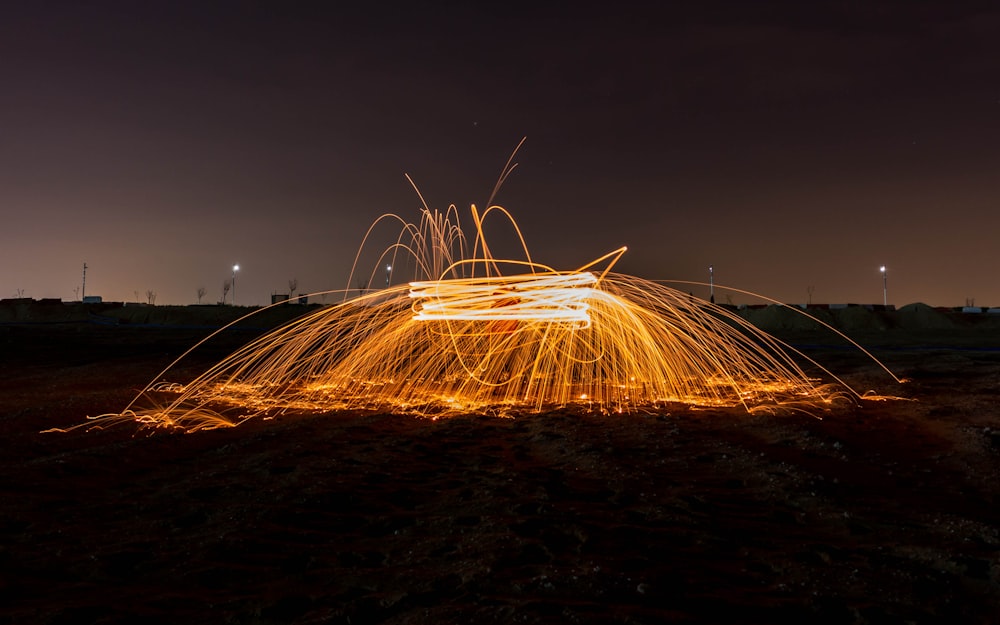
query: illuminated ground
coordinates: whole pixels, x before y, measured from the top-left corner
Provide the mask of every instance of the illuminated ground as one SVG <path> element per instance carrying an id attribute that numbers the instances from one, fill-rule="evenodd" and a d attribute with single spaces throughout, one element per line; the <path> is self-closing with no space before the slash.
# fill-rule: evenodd
<path id="1" fill-rule="evenodd" d="M 38 429 L 71 425 L 109 405 L 120 405 L 191 341 L 190 331 L 62 326 L 0 327 L 0 433 L 5 444 L 0 459 L 0 622 L 378 623 L 636 623 L 732 621 L 782 623 L 990 622 L 1000 599 L 998 515 L 1000 428 L 995 402 L 1000 374 L 1000 354 L 994 351 L 928 348 L 929 342 L 952 343 L 956 332 L 872 333 L 866 343 L 890 337 L 894 349 L 876 352 L 911 382 L 903 388 L 921 401 L 874 404 L 824 421 L 794 415 L 778 418 L 709 410 L 659 415 L 587 416 L 547 413 L 515 420 L 461 417 L 433 422 L 396 416 L 346 414 L 243 424 L 240 429 L 135 438 L 128 428 L 41 436 Z M 837 349 L 813 352 L 860 387 L 883 383 L 885 377 L 852 351 Z M 958 337 L 982 347 L 992 335 L 970 333 Z"/>

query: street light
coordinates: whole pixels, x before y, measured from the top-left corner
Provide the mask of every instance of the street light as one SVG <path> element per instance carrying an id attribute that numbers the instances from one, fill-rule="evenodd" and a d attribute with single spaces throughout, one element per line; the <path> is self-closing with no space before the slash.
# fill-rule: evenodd
<path id="1" fill-rule="evenodd" d="M 887 307 L 887 279 L 886 268 L 884 265 L 880 267 L 880 271 L 882 276 L 883 286 L 883 303 L 884 307 Z"/>
<path id="2" fill-rule="evenodd" d="M 714 303 L 714 264 L 709 266 L 710 290 L 710 303 Z"/>
<path id="3" fill-rule="evenodd" d="M 386 267 L 386 288 L 388 289 L 390 285 L 390 279 L 392 267 L 391 264 L 387 264 Z"/>
<path id="4" fill-rule="evenodd" d="M 233 267 L 232 286 L 233 294 L 232 301 L 232 305 L 235 306 L 236 304 L 236 274 L 239 269 L 239 265 L 235 264 Z"/>

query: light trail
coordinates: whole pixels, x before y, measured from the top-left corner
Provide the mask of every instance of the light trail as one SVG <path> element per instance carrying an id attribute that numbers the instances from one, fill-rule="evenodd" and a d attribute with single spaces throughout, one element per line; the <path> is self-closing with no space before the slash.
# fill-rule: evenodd
<path id="1" fill-rule="evenodd" d="M 193 431 L 235 426 L 248 419 L 297 412 L 378 411 L 437 417 L 470 413 L 506 415 L 564 409 L 606 413 L 667 412 L 679 406 L 742 407 L 748 412 L 804 411 L 818 415 L 839 403 L 879 397 L 858 394 L 825 370 L 730 311 L 659 283 L 611 271 L 626 248 L 617 249 L 574 271 L 558 271 L 532 261 L 516 224 L 504 208 L 491 207 L 481 214 L 471 206 L 475 230 L 471 247 L 453 206 L 443 213 L 423 208 L 419 224 L 403 223 L 398 239 L 378 258 L 372 276 L 390 261 L 393 268 L 413 267 L 413 280 L 318 309 L 247 344 L 186 385 L 150 384 L 124 411 L 93 418 L 91 427 L 131 421 L 145 427 Z M 483 230 L 485 217 L 494 212 L 512 223 L 525 253 L 523 259 L 493 259 Z M 825 382 L 812 377 L 802 366 L 824 373 Z"/>
<path id="2" fill-rule="evenodd" d="M 417 321 L 474 321 L 499 320 L 538 322 L 566 322 L 588 326 L 590 322 L 588 299 L 592 298 L 597 278 L 589 272 L 572 273 L 548 273 L 477 279 L 464 279 L 411 282 L 409 296 L 416 300 L 413 307 L 413 319 Z"/>

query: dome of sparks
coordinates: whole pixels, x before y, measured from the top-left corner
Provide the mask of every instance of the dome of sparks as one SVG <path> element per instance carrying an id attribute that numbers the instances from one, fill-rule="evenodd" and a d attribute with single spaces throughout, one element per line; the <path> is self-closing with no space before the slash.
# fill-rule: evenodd
<path id="1" fill-rule="evenodd" d="M 611 271 L 626 248 L 617 249 L 574 271 L 558 271 L 533 261 L 511 215 L 496 205 L 481 213 L 471 206 L 475 235 L 470 239 L 461 228 L 454 206 L 443 213 L 424 208 L 416 225 L 388 215 L 402 224 L 401 233 L 375 266 L 413 269 L 412 281 L 361 294 L 310 313 L 247 344 L 188 384 L 152 384 L 123 412 L 95 417 L 98 422 L 130 420 L 149 427 L 195 430 L 234 426 L 248 419 L 293 412 L 376 411 L 436 417 L 474 413 L 506 416 L 560 409 L 613 413 L 664 412 L 679 406 L 742 407 L 748 411 L 784 409 L 818 411 L 839 399 L 859 396 L 843 384 L 818 382 L 800 367 L 801 356 L 731 312 L 660 283 Z M 511 260 L 493 258 L 482 227 L 487 214 L 498 214 L 514 226 L 524 257 Z"/>

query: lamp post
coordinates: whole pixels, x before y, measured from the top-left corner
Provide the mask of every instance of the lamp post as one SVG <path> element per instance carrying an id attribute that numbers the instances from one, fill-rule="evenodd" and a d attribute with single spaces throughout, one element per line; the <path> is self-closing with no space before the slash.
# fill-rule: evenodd
<path id="1" fill-rule="evenodd" d="M 710 290 L 710 303 L 714 303 L 714 264 L 709 266 Z"/>
<path id="2" fill-rule="evenodd" d="M 388 289 L 390 285 L 390 280 L 392 267 L 391 264 L 387 264 L 386 267 L 386 288 Z"/>
<path id="3" fill-rule="evenodd" d="M 233 297 L 232 298 L 232 305 L 235 306 L 236 304 L 236 275 L 239 268 L 239 264 L 233 265 L 232 284 Z"/>
<path id="4" fill-rule="evenodd" d="M 880 267 L 880 271 L 882 276 L 883 288 L 883 303 L 884 307 L 887 307 L 887 277 L 886 268 L 884 265 Z"/>

